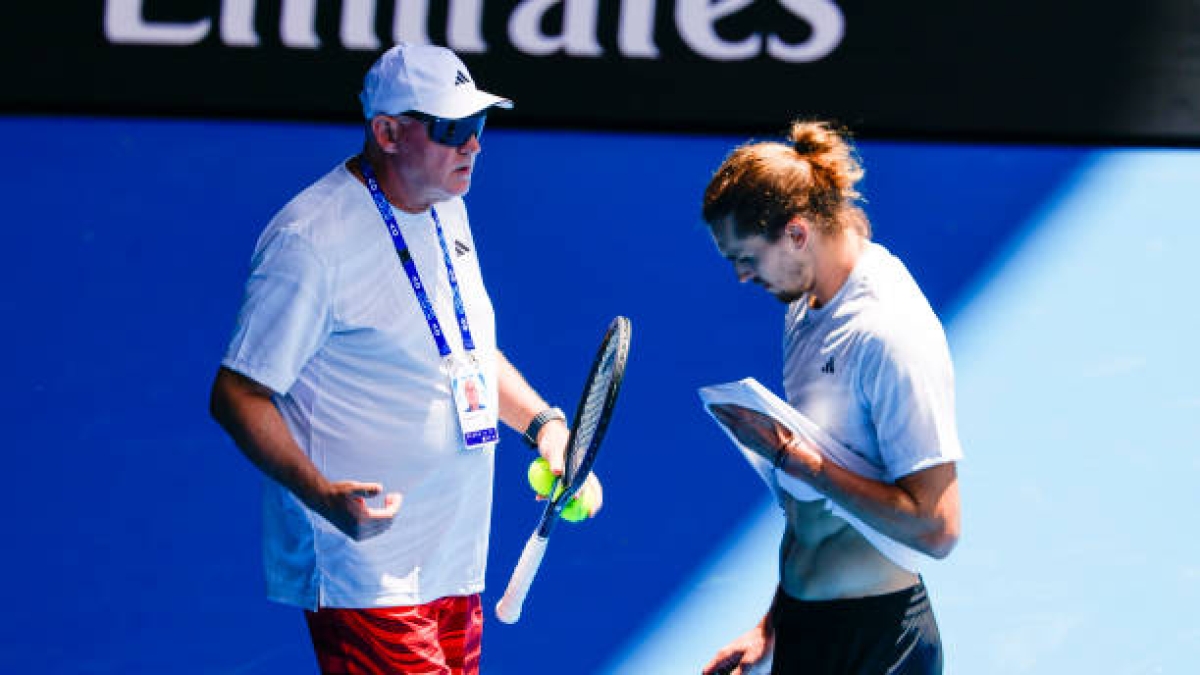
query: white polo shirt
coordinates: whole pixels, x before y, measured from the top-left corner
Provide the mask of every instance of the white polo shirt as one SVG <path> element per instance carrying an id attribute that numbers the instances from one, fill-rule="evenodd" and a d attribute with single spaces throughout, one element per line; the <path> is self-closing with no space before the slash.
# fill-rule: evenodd
<path id="1" fill-rule="evenodd" d="M 878 243 L 869 242 L 851 274 L 834 298 L 821 308 L 811 309 L 807 295 L 790 305 L 786 314 L 784 337 L 784 385 L 788 402 L 833 438 L 870 464 L 876 474 L 868 477 L 891 482 L 907 474 L 963 457 L 955 417 L 954 373 L 943 327 L 904 264 Z"/>
<path id="2" fill-rule="evenodd" d="M 464 451 L 443 362 L 392 241 L 367 189 L 341 164 L 297 196 L 278 213 L 260 236 L 234 334 L 222 364 L 278 392 L 274 400 L 296 441 L 327 479 L 382 483 L 385 492 L 399 492 L 405 498 L 392 527 L 380 536 L 356 543 L 300 503 L 288 490 L 268 479 L 264 491 L 264 560 L 269 598 L 302 607 L 372 607 L 421 604 L 446 596 L 477 593 L 483 590 L 492 496 L 494 450 Z M 497 406 L 494 314 L 482 280 L 463 200 L 453 199 L 434 206 L 443 228 L 488 391 L 485 405 Z M 415 215 L 393 210 L 449 344 L 456 354 L 464 353 L 446 268 L 430 212 Z"/>

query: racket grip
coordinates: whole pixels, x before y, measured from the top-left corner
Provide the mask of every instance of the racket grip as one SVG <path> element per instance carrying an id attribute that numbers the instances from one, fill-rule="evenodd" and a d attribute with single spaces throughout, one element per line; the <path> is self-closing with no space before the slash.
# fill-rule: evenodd
<path id="1" fill-rule="evenodd" d="M 548 538 L 542 538 L 536 531 L 527 542 L 503 596 L 496 606 L 496 617 L 505 624 L 512 624 L 519 620 L 524 602 L 541 563 L 548 543 Z"/>

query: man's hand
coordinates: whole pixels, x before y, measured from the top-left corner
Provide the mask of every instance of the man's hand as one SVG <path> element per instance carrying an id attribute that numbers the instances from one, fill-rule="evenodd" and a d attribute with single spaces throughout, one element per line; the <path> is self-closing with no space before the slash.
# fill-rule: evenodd
<path id="1" fill-rule="evenodd" d="M 819 453 L 798 438 L 788 429 L 769 416 L 737 404 L 715 404 L 710 407 L 715 417 L 734 434 L 740 443 L 773 464 L 777 464 L 778 454 L 786 449 L 788 453 L 788 465 L 801 464 L 811 475 L 824 461 Z"/>
<path id="2" fill-rule="evenodd" d="M 538 452 L 547 462 L 552 472 L 557 476 L 561 476 L 564 470 L 564 461 L 566 445 L 569 439 L 569 428 L 562 420 L 551 420 L 542 427 L 538 434 Z"/>
<path id="3" fill-rule="evenodd" d="M 538 444 L 538 450 L 542 457 L 546 459 L 552 472 L 557 476 L 561 477 L 564 471 L 566 446 L 570 436 L 568 427 L 562 421 L 553 421 L 546 424 L 539 433 Z M 576 494 L 576 498 L 581 500 L 590 507 L 588 517 L 594 517 L 603 505 L 603 487 L 593 471 Z"/>
<path id="4" fill-rule="evenodd" d="M 576 494 L 575 498 L 583 501 L 583 503 L 589 507 L 588 516 L 590 518 L 595 516 L 601 508 L 603 504 L 603 491 L 601 483 L 594 472 L 591 472 L 581 488 Z"/>
<path id="5" fill-rule="evenodd" d="M 748 675 L 770 654 L 773 647 L 773 637 L 766 635 L 761 624 L 736 639 L 719 651 L 703 670 L 703 675 Z"/>
<path id="6" fill-rule="evenodd" d="M 322 496 L 320 506 L 316 510 L 331 523 L 347 536 L 357 541 L 361 541 L 381 534 L 390 528 L 400 508 L 402 497 L 399 493 L 388 493 L 381 508 L 367 506 L 366 499 L 380 494 L 384 490 L 380 484 L 349 481 L 331 482 Z"/>

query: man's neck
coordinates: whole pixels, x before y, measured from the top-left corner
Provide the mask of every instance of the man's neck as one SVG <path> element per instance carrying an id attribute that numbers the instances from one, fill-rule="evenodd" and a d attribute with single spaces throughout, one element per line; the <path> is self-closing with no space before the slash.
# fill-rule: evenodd
<path id="1" fill-rule="evenodd" d="M 359 180 L 365 184 L 365 178 L 362 171 L 362 164 L 369 164 L 384 195 L 390 204 L 406 213 L 417 214 L 424 213 L 430 209 L 432 203 L 424 204 L 410 196 L 404 188 L 404 183 L 389 161 L 365 150 L 347 163 L 347 167 Z"/>
<path id="2" fill-rule="evenodd" d="M 865 248 L 867 241 L 861 234 L 848 230 L 844 230 L 835 235 L 819 237 L 816 255 L 815 283 L 811 296 L 813 307 L 822 307 L 829 303 L 839 292 L 854 269 Z"/>

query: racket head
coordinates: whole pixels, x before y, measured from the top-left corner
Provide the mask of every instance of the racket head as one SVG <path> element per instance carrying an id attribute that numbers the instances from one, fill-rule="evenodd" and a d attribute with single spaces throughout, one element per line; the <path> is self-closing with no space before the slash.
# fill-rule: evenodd
<path id="1" fill-rule="evenodd" d="M 587 377 L 575 414 L 564 456 L 564 471 L 560 482 L 566 487 L 547 506 L 547 512 L 559 513 L 582 486 L 590 473 L 613 411 L 623 380 L 631 336 L 631 323 L 626 317 L 618 316 L 610 323 Z"/>

